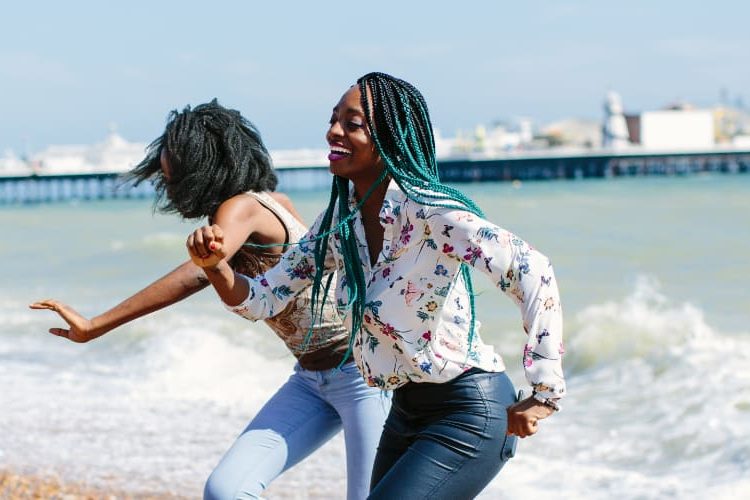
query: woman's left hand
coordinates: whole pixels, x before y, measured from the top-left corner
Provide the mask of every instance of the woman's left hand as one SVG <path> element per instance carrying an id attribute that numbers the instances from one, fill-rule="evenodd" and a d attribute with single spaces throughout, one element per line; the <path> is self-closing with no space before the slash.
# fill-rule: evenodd
<path id="1" fill-rule="evenodd" d="M 523 438 L 533 435 L 538 431 L 538 421 L 548 417 L 555 411 L 553 409 L 538 401 L 532 397 L 527 398 L 512 405 L 507 409 L 508 419 L 508 425 L 507 434 L 517 436 Z"/>

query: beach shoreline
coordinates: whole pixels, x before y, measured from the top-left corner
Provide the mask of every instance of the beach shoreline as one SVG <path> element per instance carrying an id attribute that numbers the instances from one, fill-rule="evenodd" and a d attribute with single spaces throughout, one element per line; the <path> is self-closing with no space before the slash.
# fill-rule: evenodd
<path id="1" fill-rule="evenodd" d="M 179 500 L 190 498 L 166 492 L 142 491 L 125 491 L 119 488 L 108 488 L 102 485 L 93 485 L 82 482 L 68 480 L 56 474 L 47 475 L 10 469 L 1 469 L 0 474 L 0 500 L 32 499 L 89 500 Z"/>

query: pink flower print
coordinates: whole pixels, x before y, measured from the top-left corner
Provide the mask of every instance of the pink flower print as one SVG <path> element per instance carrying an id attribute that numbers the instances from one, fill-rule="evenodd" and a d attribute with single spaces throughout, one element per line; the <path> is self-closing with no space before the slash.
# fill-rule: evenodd
<path id="1" fill-rule="evenodd" d="M 382 277 L 385 278 L 389 276 L 391 272 L 391 268 L 390 267 L 386 267 L 382 272 Z"/>
<path id="2" fill-rule="evenodd" d="M 398 336 L 393 332 L 395 332 L 395 328 L 387 322 L 381 329 L 381 333 L 393 339 L 394 340 L 398 340 Z"/>
<path id="3" fill-rule="evenodd" d="M 363 316 L 364 321 L 369 324 L 371 323 L 371 317 L 369 315 L 365 314 Z"/>
<path id="4" fill-rule="evenodd" d="M 411 306 L 414 300 L 419 300 L 424 295 L 424 291 L 420 290 L 413 282 L 409 281 L 405 290 L 401 291 L 405 297 L 406 305 Z"/>
<path id="5" fill-rule="evenodd" d="M 523 363 L 524 367 L 530 367 L 533 363 L 532 357 L 531 355 L 532 349 L 530 345 L 525 345 L 524 347 L 523 358 Z"/>
<path id="6" fill-rule="evenodd" d="M 264 278 L 262 278 L 260 282 L 262 286 L 268 286 L 268 281 Z"/>
<path id="7" fill-rule="evenodd" d="M 291 271 L 290 276 L 293 278 L 306 279 L 313 276 L 314 269 L 313 265 L 305 261 L 300 263 Z"/>
<path id="8" fill-rule="evenodd" d="M 475 261 L 482 256 L 482 252 L 481 248 L 475 247 L 470 247 L 466 249 L 466 253 L 463 258 L 463 259 L 470 262 L 471 265 L 474 265 Z"/>
<path id="9" fill-rule="evenodd" d="M 394 222 L 394 221 L 393 217 L 389 216 L 386 216 L 383 220 L 384 223 L 389 224 L 393 224 Z"/>
<path id="10" fill-rule="evenodd" d="M 442 251 L 444 251 L 442 252 L 448 254 L 454 251 L 454 247 L 446 243 L 444 243 Z"/>
<path id="11" fill-rule="evenodd" d="M 422 338 L 427 341 L 430 341 L 431 339 L 431 331 L 428 331 L 422 334 Z"/>
<path id="12" fill-rule="evenodd" d="M 401 243 L 403 244 L 407 244 L 410 240 L 411 237 L 409 233 L 415 228 L 412 224 L 406 224 L 401 228 L 400 239 Z"/>

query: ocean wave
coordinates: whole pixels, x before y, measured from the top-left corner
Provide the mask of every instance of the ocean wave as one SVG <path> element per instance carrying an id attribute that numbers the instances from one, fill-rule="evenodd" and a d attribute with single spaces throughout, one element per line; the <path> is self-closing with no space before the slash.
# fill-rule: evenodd
<path id="1" fill-rule="evenodd" d="M 750 345 L 750 340 L 740 334 L 721 334 L 715 331 L 707 324 L 704 313 L 701 309 L 687 302 L 676 305 L 660 292 L 658 282 L 652 277 L 642 276 L 637 279 L 634 291 L 620 301 L 610 301 L 589 306 L 577 313 L 568 329 L 566 364 L 566 372 L 576 374 L 635 359 L 641 359 L 658 367 L 667 359 L 682 358 L 687 361 L 693 359 L 692 354 L 729 342 Z"/>
<path id="2" fill-rule="evenodd" d="M 549 464 L 566 461 L 574 467 L 566 475 L 572 498 L 585 487 L 596 493 L 590 498 L 606 498 L 608 493 L 621 498 L 661 498 L 665 496 L 688 498 L 695 494 L 728 491 L 750 473 L 750 386 L 750 338 L 744 333 L 718 332 L 708 325 L 701 309 L 687 303 L 675 304 L 659 292 L 658 282 L 645 276 L 638 280 L 633 292 L 622 300 L 589 306 L 576 315 L 568 332 L 565 366 L 570 391 L 564 402 L 564 411 L 541 426 L 552 433 L 541 440 L 532 440 Z"/>

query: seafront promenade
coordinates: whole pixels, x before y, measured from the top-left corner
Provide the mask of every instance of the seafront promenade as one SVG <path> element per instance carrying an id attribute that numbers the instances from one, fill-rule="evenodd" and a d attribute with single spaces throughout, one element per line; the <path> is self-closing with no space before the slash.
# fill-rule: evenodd
<path id="1" fill-rule="evenodd" d="M 443 159 L 438 162 L 441 177 L 445 182 L 532 181 L 567 179 L 610 178 L 633 176 L 669 176 L 705 173 L 744 174 L 750 172 L 750 149 L 716 148 L 711 150 L 687 152 L 683 151 L 645 152 L 636 150 L 621 152 L 607 152 L 600 150 L 572 153 L 549 150 L 532 153 L 517 153 L 495 158 L 472 157 Z M 120 173 L 97 172 L 47 175 L 0 175 L 0 204 L 45 203 L 72 200 L 90 200 L 124 198 L 147 198 L 153 196 L 153 187 L 147 182 L 135 187 L 124 183 L 119 179 Z M 323 189 L 331 183 L 327 166 L 282 166 L 277 167 L 280 191 L 293 191 Z"/>

